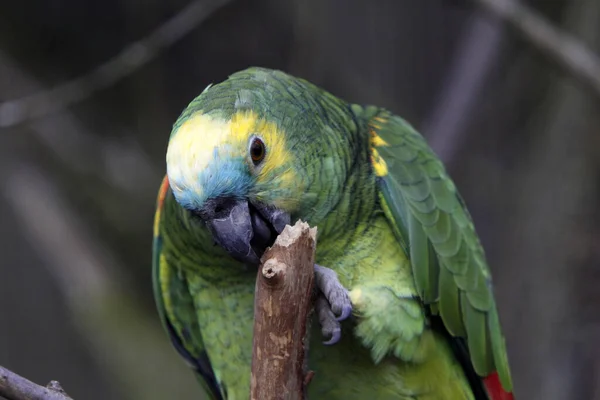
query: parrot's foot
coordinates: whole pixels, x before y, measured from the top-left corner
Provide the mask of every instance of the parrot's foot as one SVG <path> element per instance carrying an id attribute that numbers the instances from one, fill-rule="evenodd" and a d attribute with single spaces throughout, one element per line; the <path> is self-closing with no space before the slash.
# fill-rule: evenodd
<path id="1" fill-rule="evenodd" d="M 370 348 L 373 360 L 377 365 L 385 356 L 392 355 L 407 362 L 422 362 L 430 347 L 432 335 L 431 331 L 427 329 L 424 311 L 421 303 L 410 294 L 399 294 L 387 286 L 353 287 L 350 293 L 357 318 L 357 325 L 354 333 L 363 343 L 366 347 Z"/>
<path id="2" fill-rule="evenodd" d="M 323 336 L 331 338 L 323 343 L 329 345 L 337 343 L 341 337 L 341 327 L 340 322 L 348 318 L 352 313 L 352 303 L 351 303 L 348 290 L 339 282 L 337 275 L 333 270 L 314 264 L 316 286 L 319 292 L 315 305 Z"/>

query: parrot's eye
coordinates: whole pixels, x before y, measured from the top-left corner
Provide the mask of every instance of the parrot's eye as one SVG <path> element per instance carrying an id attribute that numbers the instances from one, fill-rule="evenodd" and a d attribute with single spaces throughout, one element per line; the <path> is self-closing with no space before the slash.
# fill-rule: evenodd
<path id="1" fill-rule="evenodd" d="M 260 138 L 255 137 L 252 141 L 249 148 L 250 156 L 254 165 L 258 165 L 264 158 L 266 152 L 265 145 Z"/>

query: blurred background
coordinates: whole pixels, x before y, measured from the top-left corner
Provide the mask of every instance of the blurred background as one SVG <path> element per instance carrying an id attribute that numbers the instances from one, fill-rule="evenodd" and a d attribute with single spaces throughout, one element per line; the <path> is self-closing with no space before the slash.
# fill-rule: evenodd
<path id="1" fill-rule="evenodd" d="M 596 0 L 541 0 L 518 3 L 504 0 L 303 0 L 100 0 L 4 1 L 0 5 L 0 249 L 0 364 L 42 385 L 56 378 L 74 399 L 194 399 L 203 396 L 191 373 L 172 348 L 156 316 L 151 290 L 151 237 L 156 193 L 164 172 L 165 152 L 171 125 L 185 106 L 211 82 L 218 82 L 238 70 L 254 65 L 281 69 L 307 79 L 350 101 L 382 105 L 407 118 L 423 133 L 444 160 L 470 208 L 493 270 L 496 292 L 518 399 L 600 399 L 600 289 L 600 72 L 597 54 L 600 50 L 600 2 Z"/>

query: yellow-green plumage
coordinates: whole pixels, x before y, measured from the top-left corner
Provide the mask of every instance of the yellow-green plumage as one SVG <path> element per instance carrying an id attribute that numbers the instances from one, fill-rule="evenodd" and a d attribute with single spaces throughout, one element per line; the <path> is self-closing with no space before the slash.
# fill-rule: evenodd
<path id="1" fill-rule="evenodd" d="M 223 83 L 211 87 L 191 103 L 174 126 L 168 157 L 169 185 L 164 183 L 155 228 L 154 280 L 158 308 L 163 321 L 180 352 L 188 357 L 215 398 L 244 399 L 248 397 L 252 346 L 253 298 L 256 270 L 242 265 L 213 243 L 210 233 L 192 210 L 211 196 L 224 193 L 277 206 L 319 228 L 316 262 L 337 272 L 340 282 L 349 290 L 356 319 L 342 322 L 342 341 L 332 346 L 323 346 L 317 320 L 313 324 L 308 364 L 317 373 L 309 388 L 309 398 L 346 399 L 471 399 L 476 398 L 446 331 L 466 338 L 475 370 L 482 375 L 498 370 L 508 392 L 511 388 L 504 346 L 489 282 L 489 272 L 471 222 L 441 164 L 417 133 L 400 119 L 378 108 L 351 106 L 306 82 L 276 71 L 252 69 L 235 74 Z M 259 134 L 266 142 L 268 152 L 263 165 L 256 169 L 244 158 L 249 136 Z M 432 327 L 438 309 L 446 328 Z"/>

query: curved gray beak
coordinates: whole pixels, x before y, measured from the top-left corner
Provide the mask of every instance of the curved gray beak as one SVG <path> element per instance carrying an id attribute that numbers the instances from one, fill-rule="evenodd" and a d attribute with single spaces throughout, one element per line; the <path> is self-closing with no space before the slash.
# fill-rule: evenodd
<path id="1" fill-rule="evenodd" d="M 222 247 L 234 258 L 247 264 L 256 265 L 260 264 L 260 258 L 266 249 L 273 244 L 278 234 L 282 232 L 285 226 L 290 223 L 290 215 L 278 209 L 260 204 L 253 205 L 246 200 L 219 199 L 209 201 L 201 214 L 213 236 L 216 243 Z"/>

